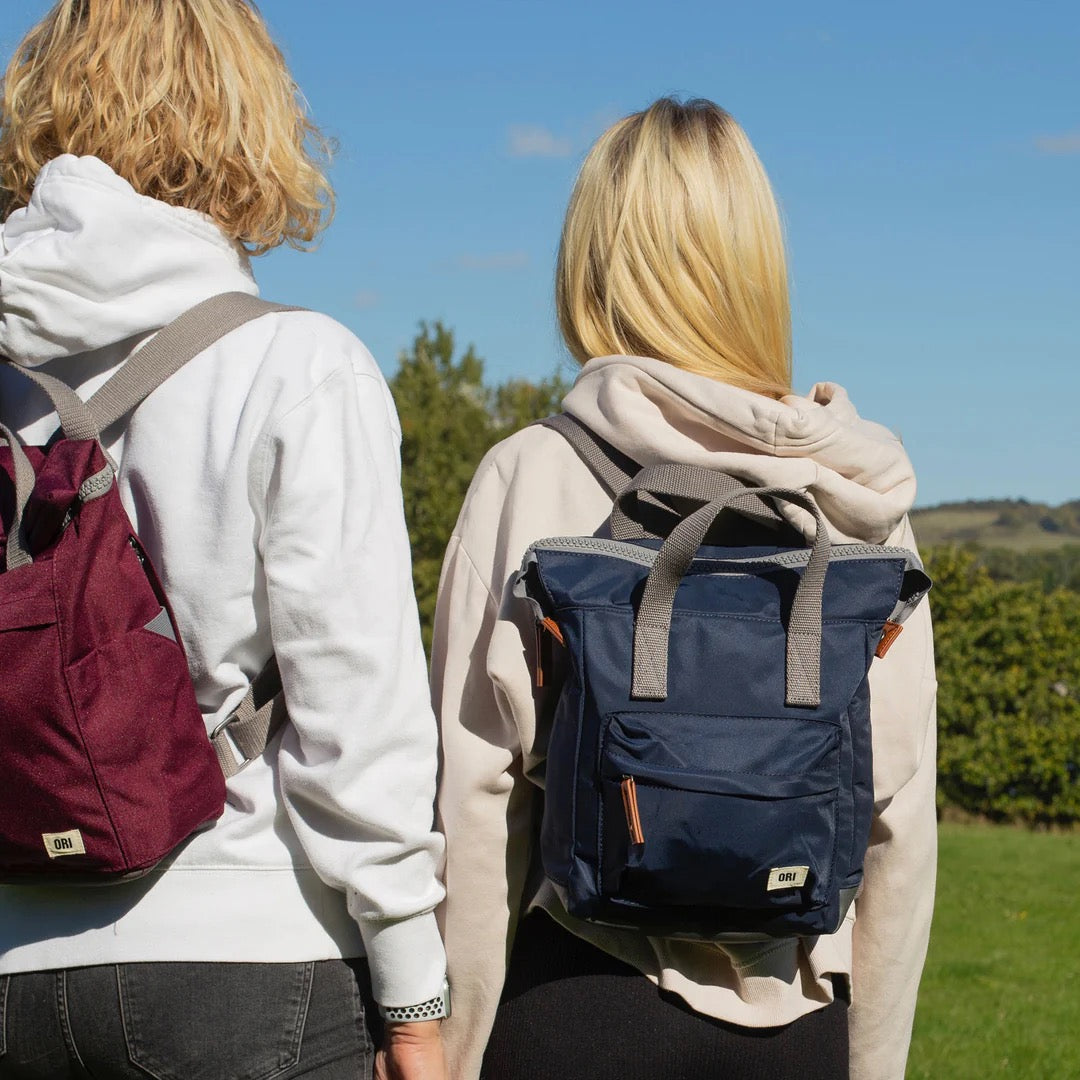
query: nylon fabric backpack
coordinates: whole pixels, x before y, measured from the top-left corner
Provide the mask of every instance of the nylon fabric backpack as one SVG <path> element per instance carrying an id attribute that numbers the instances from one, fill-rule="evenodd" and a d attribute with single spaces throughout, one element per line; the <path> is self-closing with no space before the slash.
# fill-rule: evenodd
<path id="1" fill-rule="evenodd" d="M 724 941 L 834 933 L 860 887 L 874 805 L 868 670 L 875 655 L 883 657 L 907 617 L 931 586 L 916 555 L 905 549 L 868 544 L 832 545 L 821 512 L 806 491 L 746 486 L 735 478 L 700 468 L 667 463 L 642 469 L 566 414 L 542 422 L 561 433 L 614 495 L 610 535 L 547 538 L 530 545 L 513 588 L 536 620 L 540 707 L 551 712 L 540 849 L 543 866 L 573 917 L 657 935 Z M 810 547 L 781 520 L 773 501 L 794 503 L 814 516 L 817 536 Z M 714 543 L 718 521 L 727 523 L 727 537 Z"/>
<path id="2" fill-rule="evenodd" d="M 158 577 L 120 501 L 114 467 L 101 446 L 100 432 L 124 417 L 170 375 L 232 329 L 271 311 L 290 310 L 241 294 L 225 294 L 198 305 L 151 338 L 86 404 L 65 384 L 47 374 L 11 365 L 48 393 L 61 427 L 46 447 L 23 447 L 11 429 L 0 425 L 0 548 L 6 557 L 0 583 L 0 880 L 9 883 L 107 883 L 139 876 L 152 869 L 190 835 L 212 824 L 225 808 L 225 778 L 261 752 L 284 717 L 276 666 L 271 659 L 238 709 L 209 736 L 198 705 L 177 626 Z"/>

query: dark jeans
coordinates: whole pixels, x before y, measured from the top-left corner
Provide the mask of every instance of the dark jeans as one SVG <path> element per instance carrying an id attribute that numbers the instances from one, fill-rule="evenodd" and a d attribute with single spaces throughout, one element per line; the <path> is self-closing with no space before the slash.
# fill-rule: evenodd
<path id="1" fill-rule="evenodd" d="M 742 1027 L 695 1013 L 677 996 L 661 992 L 639 972 L 572 935 L 543 913 L 533 912 L 522 921 L 514 946 L 504 991 L 484 1060 L 481 1080 L 707 1080 L 848 1080 L 848 1004 L 840 999 L 785 1026 L 757 1029 Z"/>
<path id="2" fill-rule="evenodd" d="M 122 964 L 0 976 L 0 1080 L 146 1080 L 290 1080 L 301 1076 L 313 1080 L 367 1080 L 372 1073 L 374 1050 L 366 1019 L 375 1014 L 365 960 L 335 960 L 292 964 L 173 963 Z"/>

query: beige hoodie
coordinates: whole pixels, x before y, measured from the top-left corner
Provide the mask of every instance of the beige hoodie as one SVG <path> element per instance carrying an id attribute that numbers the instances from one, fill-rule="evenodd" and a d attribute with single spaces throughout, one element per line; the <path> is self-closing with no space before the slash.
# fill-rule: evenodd
<path id="1" fill-rule="evenodd" d="M 497 445 L 479 466 L 449 545 L 440 586 L 432 660 L 433 699 L 441 720 L 444 757 L 438 811 L 447 840 L 446 899 L 442 915 L 455 1008 L 445 1032 L 454 1080 L 475 1079 L 497 1007 L 517 920 L 528 908 L 541 906 L 576 934 L 633 966 L 702 1013 L 752 1028 L 785 1024 L 832 1001 L 832 973 L 850 978 L 852 1080 L 902 1080 L 931 917 L 935 874 L 935 680 L 929 607 L 920 604 L 885 660 L 875 660 L 871 672 L 876 809 L 862 892 L 840 931 L 831 936 L 724 947 L 662 939 L 589 925 L 569 917 L 537 866 L 538 777 L 550 731 L 536 723 L 532 690 L 534 632 L 531 617 L 509 587 L 528 544 L 544 536 L 593 534 L 605 524 L 612 505 L 603 488 L 562 437 L 547 428 L 530 427 Z M 834 538 L 915 547 L 906 515 L 916 492 L 912 467 L 898 439 L 885 428 L 860 419 L 841 388 L 827 383 L 779 402 L 648 359 L 609 356 L 585 365 L 563 408 L 643 466 L 673 460 L 724 470 L 752 483 L 808 488 L 831 524 Z M 805 511 L 783 506 L 791 521 L 812 533 Z"/>

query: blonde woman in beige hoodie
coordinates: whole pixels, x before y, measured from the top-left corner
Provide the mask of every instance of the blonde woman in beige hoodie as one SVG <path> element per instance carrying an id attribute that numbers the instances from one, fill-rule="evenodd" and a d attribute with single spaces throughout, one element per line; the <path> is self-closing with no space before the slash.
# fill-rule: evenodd
<path id="1" fill-rule="evenodd" d="M 448 847 L 443 921 L 455 1010 L 444 1029 L 454 1080 L 538 1077 L 723 1078 L 902 1080 L 931 917 L 935 871 L 935 674 L 928 607 L 920 605 L 885 661 L 875 660 L 870 674 L 874 748 L 875 814 L 862 891 L 837 934 L 732 946 L 685 942 L 588 924 L 571 918 L 538 866 L 537 835 L 548 730 L 533 697 L 534 631 L 532 616 L 511 594 L 510 583 L 528 544 L 544 536 L 605 533 L 611 498 L 569 444 L 547 427 L 529 427 L 494 447 L 477 471 L 448 549 L 441 582 L 433 650 L 433 694 L 441 720 L 444 758 L 438 808 Z M 808 489 L 830 523 L 833 539 L 915 547 L 907 516 L 916 489 L 911 464 L 896 436 L 860 418 L 841 387 L 819 382 L 804 398 L 791 391 L 790 320 L 783 240 L 770 184 L 746 136 L 728 114 L 710 102 L 663 100 L 615 125 L 599 139 L 584 164 L 567 212 L 557 270 L 557 305 L 564 338 L 582 369 L 563 409 L 642 466 L 671 461 L 715 468 L 751 483 Z M 782 507 L 792 524 L 813 535 L 801 511 Z"/>

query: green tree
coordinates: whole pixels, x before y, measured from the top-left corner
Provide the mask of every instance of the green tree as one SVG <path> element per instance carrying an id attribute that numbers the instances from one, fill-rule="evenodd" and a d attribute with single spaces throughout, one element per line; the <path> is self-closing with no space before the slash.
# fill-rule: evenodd
<path id="1" fill-rule="evenodd" d="M 499 385 L 494 392 L 492 406 L 492 417 L 501 438 L 506 437 L 535 420 L 560 411 L 562 399 L 570 387 L 557 372 L 553 377 L 537 383 L 516 379 Z"/>
<path id="2" fill-rule="evenodd" d="M 1024 551 L 991 547 L 974 547 L 972 551 L 977 561 L 986 567 L 995 581 L 1036 582 L 1047 592 L 1060 587 L 1080 593 L 1080 544 L 1070 543 L 1059 547 L 1046 550 Z"/>
<path id="3" fill-rule="evenodd" d="M 939 788 L 942 801 L 991 818 L 1036 823 L 1080 822 L 1080 611 L 1080 595 L 1064 588 L 1045 589 L 1037 582 L 996 582 L 971 550 L 950 547 L 930 551 L 927 566 L 936 584 L 932 593 L 939 683 Z"/>
<path id="4" fill-rule="evenodd" d="M 443 556 L 470 482 L 480 460 L 492 445 L 534 420 L 557 411 L 567 386 L 559 376 L 536 383 L 514 379 L 491 390 L 484 382 L 484 364 L 471 344 L 458 356 L 453 331 L 438 321 L 421 323 L 411 346 L 399 355 L 399 367 L 390 382 L 402 426 L 402 481 L 405 510 L 412 548 L 414 581 L 425 644 L 429 648 L 439 577 Z"/>

